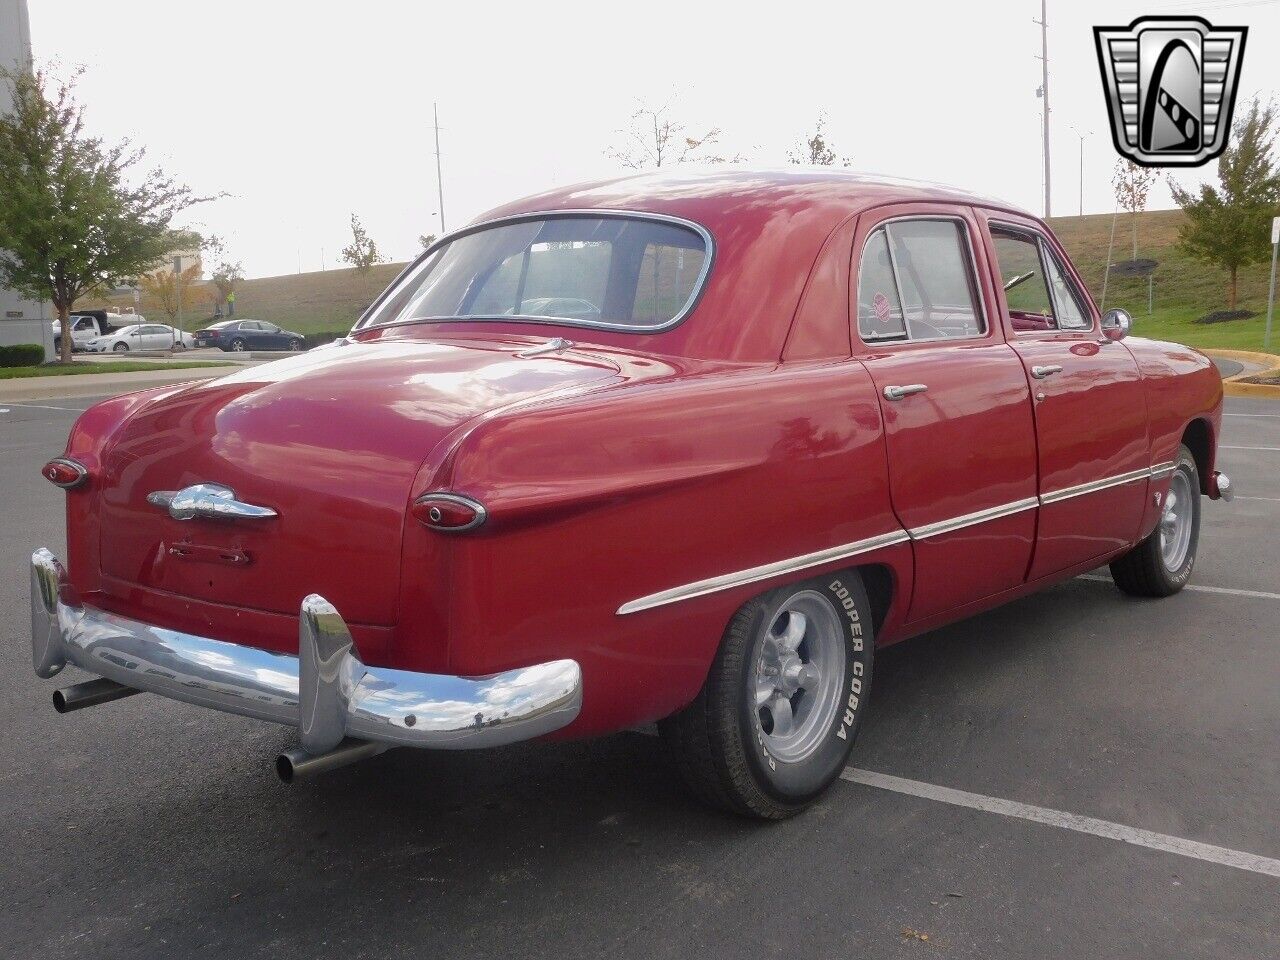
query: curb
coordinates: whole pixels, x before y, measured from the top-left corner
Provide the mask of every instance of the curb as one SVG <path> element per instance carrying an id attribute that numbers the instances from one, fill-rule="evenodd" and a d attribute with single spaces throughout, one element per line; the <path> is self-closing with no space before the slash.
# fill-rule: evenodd
<path id="1" fill-rule="evenodd" d="M 1258 371 L 1245 371 L 1223 380 L 1223 391 L 1225 396 L 1258 398 L 1280 400 L 1280 385 L 1259 384 L 1243 382 L 1243 378 L 1257 375 Z M 1203 350 L 1208 356 L 1260 364 L 1263 370 L 1280 369 L 1280 356 L 1259 352 L 1222 349 Z"/>
<path id="2" fill-rule="evenodd" d="M 207 380 L 235 372 L 238 368 L 233 366 L 206 369 L 196 368 L 167 371 L 141 371 L 134 373 L 38 377 L 8 382 L 0 381 L 0 403 L 83 397 L 115 396 L 152 387 Z M 50 383 L 38 383 L 42 381 L 57 381 Z"/>

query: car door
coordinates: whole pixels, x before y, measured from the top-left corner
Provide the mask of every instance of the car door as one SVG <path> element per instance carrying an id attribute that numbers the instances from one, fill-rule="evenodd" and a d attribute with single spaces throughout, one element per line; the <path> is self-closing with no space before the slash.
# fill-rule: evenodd
<path id="1" fill-rule="evenodd" d="M 169 349 L 173 344 L 174 333 L 170 327 L 156 324 L 149 324 L 141 327 L 141 334 L 142 348 L 149 350 L 160 350 Z"/>
<path id="2" fill-rule="evenodd" d="M 1037 514 L 1035 443 L 1030 394 L 1020 360 L 1008 346 L 992 305 L 996 304 L 973 211 L 963 207 L 912 204 L 883 208 L 861 218 L 854 253 L 854 332 L 863 362 L 875 383 L 883 416 L 892 502 L 897 518 L 913 539 L 915 583 L 906 619 L 914 623 L 1023 584 L 1031 555 Z"/>
<path id="3" fill-rule="evenodd" d="M 263 345 L 265 349 L 278 350 L 284 350 L 287 346 L 287 339 L 279 327 L 267 322 L 260 322 L 263 329 Z"/>
<path id="4" fill-rule="evenodd" d="M 1011 345 L 1021 360 L 1032 389 L 1038 451 L 1039 494 L 1042 504 L 1030 579 L 1035 579 L 1103 558 L 1135 540 L 1143 512 L 1150 470 L 1145 398 L 1137 365 L 1125 345 L 1102 337 L 1097 313 L 1057 244 L 1038 225 L 1022 218 L 989 220 L 987 239 L 1000 291 L 1003 320 Z"/>

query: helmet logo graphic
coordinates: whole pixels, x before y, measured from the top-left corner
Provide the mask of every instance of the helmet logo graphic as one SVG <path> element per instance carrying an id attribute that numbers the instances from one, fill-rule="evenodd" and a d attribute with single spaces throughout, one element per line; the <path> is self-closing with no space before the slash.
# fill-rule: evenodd
<path id="1" fill-rule="evenodd" d="M 1247 27 L 1216 28 L 1199 17 L 1143 17 L 1124 27 L 1096 27 L 1094 31 L 1115 146 L 1121 154 L 1144 166 L 1198 166 L 1220 155 L 1227 144 Z"/>

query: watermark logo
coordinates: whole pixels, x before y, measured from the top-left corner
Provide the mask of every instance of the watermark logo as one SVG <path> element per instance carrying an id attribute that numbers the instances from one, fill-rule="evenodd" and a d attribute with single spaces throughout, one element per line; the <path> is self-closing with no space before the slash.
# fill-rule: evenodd
<path id="1" fill-rule="evenodd" d="M 1095 37 L 1116 150 L 1140 165 L 1158 167 L 1201 165 L 1223 153 L 1229 133 L 1246 33 L 1247 27 L 1215 27 L 1199 17 L 1142 17 L 1125 27 L 1095 27 Z"/>

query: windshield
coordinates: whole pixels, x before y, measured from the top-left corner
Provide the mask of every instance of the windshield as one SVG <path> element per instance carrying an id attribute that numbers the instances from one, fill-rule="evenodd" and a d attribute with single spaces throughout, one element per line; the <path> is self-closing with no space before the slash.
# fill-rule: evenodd
<path id="1" fill-rule="evenodd" d="M 482 228 L 447 242 L 413 268 L 358 326 L 420 320 L 480 319 L 548 322 L 642 331 L 662 328 L 679 320 L 690 308 L 700 289 L 711 260 L 706 233 L 682 222 L 633 216 L 572 214 L 526 218 Z"/>

